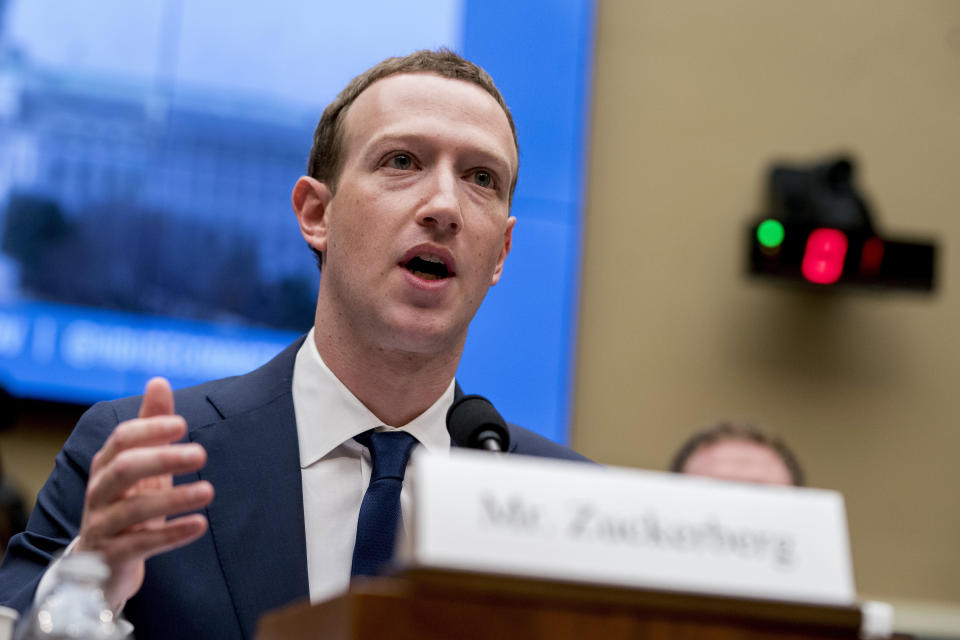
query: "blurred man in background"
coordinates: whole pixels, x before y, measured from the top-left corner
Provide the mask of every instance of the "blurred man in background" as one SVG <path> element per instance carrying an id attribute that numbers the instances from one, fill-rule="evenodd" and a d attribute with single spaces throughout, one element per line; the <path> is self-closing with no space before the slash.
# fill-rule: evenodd
<path id="1" fill-rule="evenodd" d="M 804 486 L 804 474 L 795 455 L 780 439 L 769 436 L 752 425 L 729 422 L 721 422 L 695 434 L 682 445 L 670 465 L 670 470 L 679 473 L 736 481 L 788 486 Z"/>

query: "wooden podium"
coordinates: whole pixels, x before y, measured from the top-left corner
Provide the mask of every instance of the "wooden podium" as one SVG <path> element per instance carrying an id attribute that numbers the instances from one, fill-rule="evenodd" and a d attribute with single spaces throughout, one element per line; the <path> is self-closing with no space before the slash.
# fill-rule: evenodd
<path id="1" fill-rule="evenodd" d="M 399 576 L 354 581 L 347 594 L 313 606 L 303 602 L 265 615 L 260 621 L 257 637 L 261 640 L 298 640 L 302 639 L 359 640 L 389 638 L 393 640 L 428 640 L 435 638 L 466 640 L 580 640 L 584 639 L 719 640 L 801 640 L 858 638 L 862 614 L 857 607 L 824 606 L 564 583 L 523 578 L 420 569 L 407 571 Z"/>

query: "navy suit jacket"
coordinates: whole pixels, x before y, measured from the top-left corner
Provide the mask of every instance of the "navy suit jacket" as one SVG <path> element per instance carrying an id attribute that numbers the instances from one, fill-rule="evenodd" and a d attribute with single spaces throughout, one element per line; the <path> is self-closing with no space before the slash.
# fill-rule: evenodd
<path id="1" fill-rule="evenodd" d="M 136 638 L 251 638 L 261 613 L 309 595 L 300 463 L 292 393 L 293 364 L 302 338 L 265 365 L 248 374 L 207 383 L 175 392 L 176 411 L 188 421 L 187 439 L 205 446 L 209 461 L 200 472 L 175 477 L 177 484 L 205 478 L 214 485 L 216 496 L 204 512 L 209 522 L 209 532 L 188 546 L 148 559 L 143 587 L 128 602 L 123 613 L 135 626 Z M 0 572 L 0 603 L 23 611 L 30 606 L 37 584 L 53 556 L 78 534 L 91 459 L 118 423 L 137 416 L 139 396 L 96 404 L 84 414 L 57 457 L 54 471 L 40 492 L 26 532 L 12 539 Z M 577 460 L 586 460 L 572 451 L 521 427 L 510 425 L 511 453 Z"/>

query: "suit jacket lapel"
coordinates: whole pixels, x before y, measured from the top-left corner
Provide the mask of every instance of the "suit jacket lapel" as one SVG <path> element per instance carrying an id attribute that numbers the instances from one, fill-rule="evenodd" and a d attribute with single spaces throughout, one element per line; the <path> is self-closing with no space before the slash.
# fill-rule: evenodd
<path id="1" fill-rule="evenodd" d="M 207 397 L 225 419 L 191 431 L 191 440 L 202 444 L 208 452 L 208 462 L 199 475 L 213 483 L 216 494 L 207 511 L 212 539 L 245 637 L 253 637 L 257 619 L 265 611 L 309 595 L 302 488 L 297 434 L 291 389 L 293 363 L 300 340 L 262 368 L 222 386 Z"/>

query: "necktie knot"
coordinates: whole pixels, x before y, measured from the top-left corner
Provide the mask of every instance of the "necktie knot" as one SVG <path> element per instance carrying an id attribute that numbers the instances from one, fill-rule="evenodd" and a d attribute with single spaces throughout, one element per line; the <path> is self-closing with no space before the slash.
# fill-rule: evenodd
<path id="1" fill-rule="evenodd" d="M 372 468 L 371 483 L 386 479 L 394 479 L 402 481 L 413 447 L 418 442 L 416 438 L 407 432 L 399 431 L 381 431 L 369 430 L 356 436 L 355 440 L 366 447 L 370 452 Z"/>

